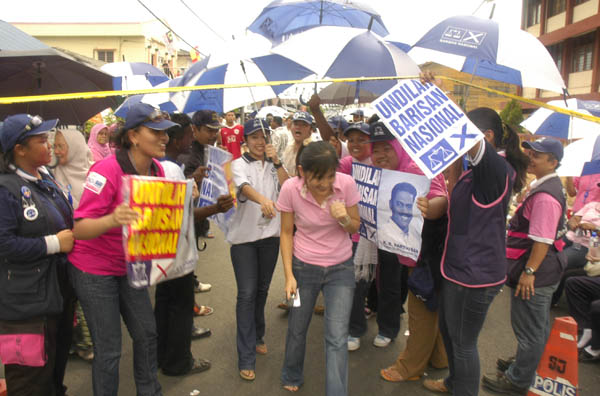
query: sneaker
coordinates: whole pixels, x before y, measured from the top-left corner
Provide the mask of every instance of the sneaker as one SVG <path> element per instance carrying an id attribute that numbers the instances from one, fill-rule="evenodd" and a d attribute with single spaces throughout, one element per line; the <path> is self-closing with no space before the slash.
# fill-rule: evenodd
<path id="1" fill-rule="evenodd" d="M 373 344 L 374 346 L 379 347 L 381 348 L 386 347 L 391 343 L 392 339 L 387 337 L 380 335 L 382 334 L 378 334 L 374 339 Z"/>
<path id="2" fill-rule="evenodd" d="M 520 388 L 515 385 L 503 374 L 498 374 L 484 375 L 482 379 L 482 383 L 483 387 L 494 392 L 507 394 L 514 395 L 527 395 L 528 391 L 528 388 Z"/>
<path id="3" fill-rule="evenodd" d="M 359 349 L 360 347 L 360 338 L 356 337 L 348 336 L 348 351 L 354 351 Z"/>
<path id="4" fill-rule="evenodd" d="M 192 337 L 191 335 L 192 340 L 208 337 L 212 334 L 211 330 L 209 328 L 205 328 L 197 327 L 194 325 L 192 328 Z"/>
<path id="5" fill-rule="evenodd" d="M 208 284 L 200 283 L 202 282 L 197 282 L 195 288 L 195 293 L 201 293 L 210 291 L 212 287 L 212 285 L 207 283 Z"/>

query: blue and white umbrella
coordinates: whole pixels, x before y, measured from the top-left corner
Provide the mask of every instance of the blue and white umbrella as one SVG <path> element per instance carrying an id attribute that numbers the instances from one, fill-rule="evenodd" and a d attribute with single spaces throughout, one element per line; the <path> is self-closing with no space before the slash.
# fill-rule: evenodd
<path id="1" fill-rule="evenodd" d="M 263 35 L 274 43 L 278 43 L 297 33 L 319 26 L 339 26 L 361 28 L 369 28 L 380 36 L 385 36 L 389 34 L 379 14 L 368 5 L 355 1 L 349 2 L 345 0 L 275 0 L 265 7 L 259 16 L 253 21 L 247 30 Z"/>
<path id="2" fill-rule="evenodd" d="M 267 49 L 264 45 L 265 39 L 259 36 L 259 41 L 254 37 L 239 40 L 233 43 L 229 43 L 223 50 L 194 65 L 183 74 L 181 86 L 196 86 L 218 84 L 235 84 L 258 83 L 286 80 L 300 80 L 315 73 L 313 71 L 292 60 L 280 55 L 268 53 L 269 43 Z M 175 93 L 171 96 L 171 100 L 181 112 L 188 113 L 204 109 L 224 112 L 264 100 L 275 98 L 291 85 L 279 85 L 277 86 L 257 86 L 250 88 L 237 88 L 202 90 Z"/>
<path id="3" fill-rule="evenodd" d="M 113 76 L 113 86 L 114 90 L 131 90 L 151 88 L 170 79 L 163 71 L 152 65 L 141 62 L 116 62 L 114 63 L 108 63 L 102 66 L 101 70 Z"/>
<path id="4" fill-rule="evenodd" d="M 128 111 L 132 106 L 141 102 L 150 104 L 160 109 L 169 113 L 177 111 L 176 107 L 170 100 L 170 93 L 152 93 L 154 94 L 137 95 L 133 95 L 129 97 L 115 110 L 114 114 L 119 117 L 126 118 Z M 156 88 L 162 88 L 179 86 L 182 80 L 181 76 L 174 79 L 166 81 L 156 86 Z"/>
<path id="5" fill-rule="evenodd" d="M 285 56 L 313 70 L 321 77 L 326 78 L 381 77 L 388 76 L 418 76 L 420 71 L 416 63 L 404 52 L 395 45 L 386 43 L 384 39 L 371 31 L 363 29 L 328 26 L 324 26 L 311 29 L 294 36 L 272 49 L 272 52 Z M 396 84 L 396 80 L 382 80 L 380 81 L 365 81 L 359 82 L 359 92 L 364 89 L 377 97 Z M 306 54 L 306 48 L 310 48 L 310 55 Z M 347 83 L 355 87 L 357 83 Z M 356 95 L 355 89 L 352 94 Z"/>
<path id="6" fill-rule="evenodd" d="M 531 116 L 522 122 L 521 126 L 533 133 L 538 135 L 549 136 L 564 139 L 578 139 L 600 135 L 600 123 L 590 121 L 560 113 L 544 108 L 540 108 L 531 114 Z M 548 104 L 554 106 L 598 117 L 600 117 L 600 101 L 588 101 L 572 98 L 566 101 L 558 100 L 548 102 Z"/>
<path id="7" fill-rule="evenodd" d="M 583 139 L 578 140 L 565 147 L 563 157 L 561 161 L 561 166 L 558 167 L 557 172 L 558 176 L 570 176 L 574 177 L 586 174 L 600 173 L 598 164 L 600 164 L 600 134 L 593 136 L 589 136 Z"/>
<path id="8" fill-rule="evenodd" d="M 417 63 L 433 62 L 444 65 L 463 72 L 524 87 L 538 88 L 560 93 L 565 89 L 565 85 L 553 59 L 543 44 L 531 34 L 517 28 L 507 28 L 494 21 L 473 16 L 453 16 L 436 25 L 417 41 L 408 53 Z"/>

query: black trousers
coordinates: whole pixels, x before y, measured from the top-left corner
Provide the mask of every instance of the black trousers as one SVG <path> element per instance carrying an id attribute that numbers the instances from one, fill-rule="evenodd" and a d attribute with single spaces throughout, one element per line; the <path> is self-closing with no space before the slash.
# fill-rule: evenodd
<path id="1" fill-rule="evenodd" d="M 377 316 L 377 322 L 379 329 L 379 334 L 392 339 L 395 339 L 400 329 L 400 315 L 404 312 L 403 305 L 406 301 L 408 293 L 407 283 L 408 275 L 407 267 L 399 263 L 397 255 L 389 252 L 378 249 L 378 270 L 377 275 L 378 293 Z"/>
<path id="2" fill-rule="evenodd" d="M 578 276 L 580 277 L 571 277 L 566 280 L 565 291 L 570 313 L 581 328 L 590 328 L 592 331 L 592 336 L 591 345 L 592 349 L 600 349 L 600 277 Z"/>
<path id="3" fill-rule="evenodd" d="M 66 264 L 57 265 L 59 283 L 64 302 L 62 314 L 46 317 L 45 348 L 48 362 L 42 367 L 32 367 L 16 365 L 5 365 L 5 374 L 8 396 L 64 396 L 66 391 L 63 382 L 72 339 L 75 295 L 68 278 Z"/>
<path id="4" fill-rule="evenodd" d="M 158 365 L 167 375 L 182 375 L 188 373 L 194 363 L 191 351 L 191 341 L 193 321 L 194 295 L 194 274 L 191 273 L 182 277 L 160 283 L 156 286 L 155 311 L 154 309 L 158 338 Z"/>

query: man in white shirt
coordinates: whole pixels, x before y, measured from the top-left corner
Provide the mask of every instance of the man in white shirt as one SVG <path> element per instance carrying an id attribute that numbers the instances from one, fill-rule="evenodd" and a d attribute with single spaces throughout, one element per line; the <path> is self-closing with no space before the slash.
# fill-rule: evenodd
<path id="1" fill-rule="evenodd" d="M 402 246 L 416 249 L 420 249 L 420 236 L 417 230 L 412 230 L 409 226 L 413 218 L 413 209 L 417 193 L 415 187 L 409 183 L 403 182 L 395 185 L 392 191 L 391 198 L 389 204 L 392 214 L 387 223 L 378 230 L 378 239 L 381 243 Z"/>

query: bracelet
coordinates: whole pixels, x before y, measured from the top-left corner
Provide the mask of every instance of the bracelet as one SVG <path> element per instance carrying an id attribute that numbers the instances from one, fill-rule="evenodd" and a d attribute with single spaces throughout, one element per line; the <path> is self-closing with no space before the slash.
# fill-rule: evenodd
<path id="1" fill-rule="evenodd" d="M 342 221 L 338 221 L 338 224 L 342 227 L 344 228 L 351 224 L 351 219 L 349 215 L 346 215 L 344 219 L 345 220 L 343 224 Z"/>

